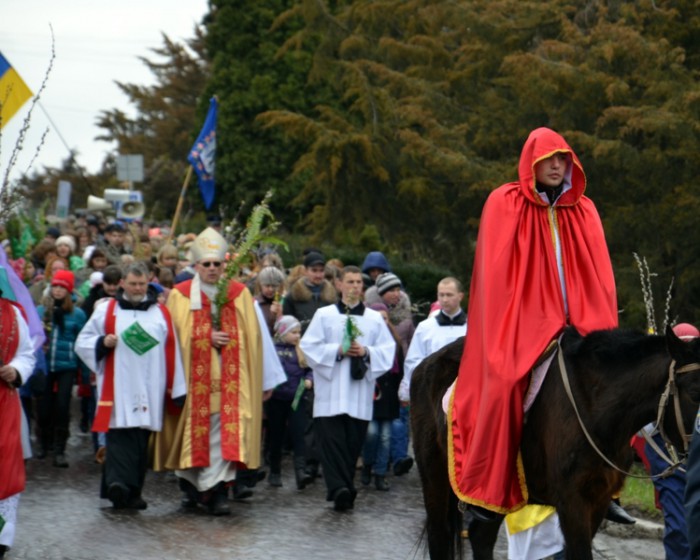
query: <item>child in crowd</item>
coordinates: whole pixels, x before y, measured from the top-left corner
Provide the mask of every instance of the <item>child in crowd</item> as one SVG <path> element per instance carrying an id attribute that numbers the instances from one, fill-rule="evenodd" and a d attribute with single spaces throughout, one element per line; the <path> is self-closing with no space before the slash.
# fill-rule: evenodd
<path id="1" fill-rule="evenodd" d="M 270 467 L 269 484 L 274 487 L 282 487 L 281 470 L 282 449 L 288 429 L 293 448 L 294 464 L 297 488 L 301 491 L 313 478 L 305 472 L 305 451 L 304 434 L 306 423 L 304 408 L 300 403 L 303 390 L 312 388 L 312 373 L 307 365 L 299 347 L 301 332 L 301 326 L 298 320 L 292 316 L 284 315 L 275 323 L 275 337 L 277 353 L 287 376 L 287 381 L 276 388 L 271 397 L 266 403 L 268 426 L 268 446 Z"/>
<path id="2" fill-rule="evenodd" d="M 361 473 L 361 483 L 368 486 L 374 473 L 375 485 L 376 489 L 382 491 L 390 490 L 389 484 L 386 480 L 391 444 L 392 421 L 399 417 L 400 403 L 398 395 L 398 390 L 403 374 L 403 362 L 404 358 L 399 336 L 390 321 L 388 307 L 382 303 L 375 303 L 367 306 L 380 313 L 396 342 L 396 354 L 392 368 L 376 380 L 372 419 L 369 424 L 363 451 L 363 467 Z"/>

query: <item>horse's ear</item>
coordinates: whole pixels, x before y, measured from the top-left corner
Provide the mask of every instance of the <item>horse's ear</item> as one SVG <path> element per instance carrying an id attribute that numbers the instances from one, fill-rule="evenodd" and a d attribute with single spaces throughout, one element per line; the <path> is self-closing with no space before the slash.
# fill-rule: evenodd
<path id="1" fill-rule="evenodd" d="M 696 360 L 693 351 L 692 346 L 678 337 L 673 330 L 671 326 L 666 326 L 666 343 L 670 356 L 680 364 L 688 363 Z"/>

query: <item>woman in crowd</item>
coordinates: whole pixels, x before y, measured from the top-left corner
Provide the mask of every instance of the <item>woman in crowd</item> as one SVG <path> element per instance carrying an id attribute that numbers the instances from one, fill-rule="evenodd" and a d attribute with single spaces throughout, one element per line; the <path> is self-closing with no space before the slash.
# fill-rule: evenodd
<path id="1" fill-rule="evenodd" d="M 57 270 L 51 280 L 50 295 L 38 309 L 39 314 L 43 321 L 47 337 L 45 350 L 48 374 L 45 389 L 39 408 L 40 449 L 37 458 L 46 457 L 52 445 L 54 454 L 53 465 L 57 467 L 69 467 L 65 455 L 65 448 L 69 433 L 69 420 L 71 392 L 79 367 L 79 361 L 74 351 L 74 345 L 78 335 L 86 321 L 85 313 L 75 305 L 72 296 L 74 285 L 74 274 L 67 270 Z"/>

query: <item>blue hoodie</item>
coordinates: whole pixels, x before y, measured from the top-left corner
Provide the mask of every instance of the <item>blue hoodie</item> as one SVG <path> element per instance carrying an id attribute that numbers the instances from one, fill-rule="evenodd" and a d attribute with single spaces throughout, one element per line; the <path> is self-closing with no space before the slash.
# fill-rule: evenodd
<path id="1" fill-rule="evenodd" d="M 388 261 L 381 251 L 374 251 L 367 254 L 362 265 L 361 269 L 363 273 L 368 273 L 369 270 L 373 268 L 377 268 L 381 269 L 386 272 L 390 272 L 392 271 Z"/>

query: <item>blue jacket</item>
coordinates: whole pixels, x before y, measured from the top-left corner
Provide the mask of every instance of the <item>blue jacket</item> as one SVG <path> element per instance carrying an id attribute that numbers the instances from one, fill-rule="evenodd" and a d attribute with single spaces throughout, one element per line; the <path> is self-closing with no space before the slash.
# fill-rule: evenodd
<path id="1" fill-rule="evenodd" d="M 74 351 L 74 345 L 80 331 L 86 323 L 86 316 L 82 309 L 74 305 L 73 311 L 69 314 L 64 314 L 64 325 L 62 329 L 52 320 L 51 331 L 48 336 L 48 349 L 46 352 L 46 362 L 47 370 L 53 372 L 70 370 L 77 371 L 79 364 L 79 360 Z M 38 309 L 39 316 L 43 318 L 44 314 L 44 306 L 39 306 Z"/>
<path id="2" fill-rule="evenodd" d="M 693 559 L 700 558 L 700 531 L 696 530 L 700 525 L 700 410 L 695 423 L 695 428 L 690 448 L 687 464 L 685 496 L 686 519 L 691 556 Z"/>

